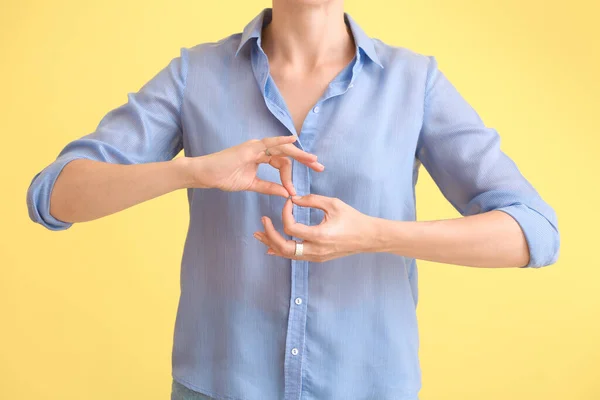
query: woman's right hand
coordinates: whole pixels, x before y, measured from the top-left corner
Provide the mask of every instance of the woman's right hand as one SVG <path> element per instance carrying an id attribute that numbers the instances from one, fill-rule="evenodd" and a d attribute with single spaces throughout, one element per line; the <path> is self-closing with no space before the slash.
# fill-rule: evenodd
<path id="1" fill-rule="evenodd" d="M 286 197 L 296 195 L 292 182 L 292 158 L 320 173 L 325 167 L 317 161 L 317 156 L 303 151 L 292 144 L 297 140 L 297 136 L 281 136 L 249 141 L 206 156 L 186 158 L 186 169 L 191 175 L 191 186 L 195 188 L 217 188 L 224 191 L 252 191 L 270 195 L 275 195 Z M 281 184 L 262 180 L 257 177 L 258 166 L 263 163 L 268 164 L 280 171 Z"/>

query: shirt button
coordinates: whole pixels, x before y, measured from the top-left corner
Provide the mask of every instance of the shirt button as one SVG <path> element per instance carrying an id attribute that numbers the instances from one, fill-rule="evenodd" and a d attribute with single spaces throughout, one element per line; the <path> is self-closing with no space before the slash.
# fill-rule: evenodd
<path id="1" fill-rule="evenodd" d="M 293 348 L 291 351 L 292 355 L 294 355 L 294 356 L 298 354 L 298 350 L 297 348 Z"/>
<path id="2" fill-rule="evenodd" d="M 295 299 L 295 303 L 298 305 L 302 304 L 302 299 L 299 297 Z"/>
<path id="3" fill-rule="evenodd" d="M 320 112 L 320 108 L 319 106 L 315 106 L 313 110 L 314 113 L 318 113 Z"/>

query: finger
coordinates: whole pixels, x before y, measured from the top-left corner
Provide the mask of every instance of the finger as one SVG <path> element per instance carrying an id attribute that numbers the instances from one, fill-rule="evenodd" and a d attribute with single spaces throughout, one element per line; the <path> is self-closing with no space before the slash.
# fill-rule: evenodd
<path id="1" fill-rule="evenodd" d="M 318 234 L 317 228 L 308 226 L 300 223 L 296 222 L 292 212 L 293 210 L 293 202 L 289 199 L 284 205 L 282 213 L 282 217 L 284 228 L 285 233 L 291 236 L 297 237 L 303 239 L 310 239 L 315 238 Z"/>
<path id="2" fill-rule="evenodd" d="M 274 255 L 290 259 L 297 260 L 305 260 L 309 261 L 320 262 L 324 261 L 324 259 L 318 255 L 318 245 L 313 242 L 305 241 L 303 243 L 303 256 L 295 256 L 295 244 L 292 240 L 292 244 L 294 247 L 294 254 L 288 253 L 283 253 L 277 250 L 277 246 L 272 243 L 268 238 L 264 232 L 255 232 L 254 235 L 255 238 L 268 247 L 267 254 Z"/>
<path id="3" fill-rule="evenodd" d="M 273 155 L 277 154 L 270 152 L 274 149 L 272 148 L 283 145 L 290 145 L 297 140 L 297 136 L 281 136 L 264 138 L 259 140 L 251 140 L 250 142 L 253 148 L 256 152 L 258 156 L 257 163 L 268 163 Z M 269 154 L 266 153 L 268 149 Z"/>
<path id="4" fill-rule="evenodd" d="M 256 239 L 266 246 L 268 250 L 270 250 L 274 254 L 277 252 L 273 250 L 274 244 L 272 244 L 264 232 L 255 232 L 253 236 Z M 268 254 L 270 252 L 269 251 L 267 251 Z"/>
<path id="5" fill-rule="evenodd" d="M 317 160 L 317 156 L 313 154 L 307 152 L 299 148 L 292 144 L 286 144 L 273 147 L 269 147 L 269 153 L 275 156 L 288 156 L 298 160 L 299 161 L 309 162 L 313 162 Z"/>
<path id="6" fill-rule="evenodd" d="M 290 136 L 285 136 L 269 137 L 261 139 L 261 141 L 264 145 L 266 148 L 270 148 L 282 145 L 294 143 L 297 140 L 297 136 L 293 135 L 288 135 Z"/>
<path id="7" fill-rule="evenodd" d="M 320 209 L 326 212 L 330 212 L 336 209 L 340 200 L 335 198 L 313 194 L 302 196 L 295 196 L 291 198 L 294 204 L 304 207 L 308 207 Z"/>
<path id="8" fill-rule="evenodd" d="M 252 184 L 248 190 L 268 195 L 274 195 L 288 198 L 290 195 L 285 187 L 279 184 L 273 182 L 265 181 L 256 177 Z"/>
<path id="9" fill-rule="evenodd" d="M 292 145 L 288 148 L 280 146 L 268 149 L 270 155 L 267 155 L 266 150 L 261 148 L 256 150 L 260 150 L 256 159 L 256 163 L 270 163 L 275 158 L 290 157 L 307 166 L 317 172 L 322 172 L 326 167 L 317 161 L 316 162 L 317 156 L 303 151 Z M 293 152 L 293 156 L 287 155 Z"/>
<path id="10" fill-rule="evenodd" d="M 292 165 L 291 161 L 287 158 L 279 157 L 275 157 L 271 159 L 270 165 L 271 165 L 279 170 L 280 174 L 280 178 L 283 186 L 291 196 L 297 195 L 292 182 Z"/>
<path id="11" fill-rule="evenodd" d="M 274 227 L 271 220 L 267 216 L 262 218 L 263 225 L 265 229 L 265 233 L 266 237 L 274 250 L 279 253 L 283 255 L 290 256 L 295 253 L 295 241 L 291 240 L 286 240 Z"/>
<path id="12" fill-rule="evenodd" d="M 266 235 L 264 232 L 255 232 L 253 235 L 254 238 L 258 240 L 269 248 L 271 247 L 271 244 Z"/>
<path id="13" fill-rule="evenodd" d="M 254 237 L 258 240 L 260 241 L 267 246 L 267 250 L 266 254 L 271 255 L 277 255 L 277 252 L 270 247 L 270 244 L 267 239 L 259 236 L 255 234 Z"/>
<path id="14" fill-rule="evenodd" d="M 281 257 L 293 260 L 302 260 L 314 262 L 322 262 L 326 260 L 326 258 L 318 255 L 315 252 L 316 247 L 314 243 L 310 242 L 303 242 L 303 256 L 297 256 L 294 254 L 287 253 L 283 253 L 275 247 L 268 247 L 267 254 Z"/>
<path id="15" fill-rule="evenodd" d="M 325 170 L 325 166 L 324 165 L 316 161 L 309 164 L 303 164 L 305 165 L 317 172 L 322 172 Z"/>
<path id="16" fill-rule="evenodd" d="M 322 172 L 325 168 L 322 164 L 317 161 L 317 156 L 313 154 L 304 151 L 293 145 L 289 144 L 272 148 L 268 148 L 270 153 L 275 156 L 285 156 L 290 157 L 318 172 Z"/>

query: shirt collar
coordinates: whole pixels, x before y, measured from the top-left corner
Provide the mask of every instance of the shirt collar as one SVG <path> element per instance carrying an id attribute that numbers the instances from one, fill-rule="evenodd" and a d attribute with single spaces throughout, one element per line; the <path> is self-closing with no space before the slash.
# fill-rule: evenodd
<path id="1" fill-rule="evenodd" d="M 357 53 L 360 48 L 369 58 L 369 59 L 382 68 L 384 68 L 377 54 L 373 41 L 347 13 L 345 13 L 345 20 L 350 28 L 357 47 Z M 259 47 L 260 44 L 262 29 L 272 21 L 272 9 L 268 8 L 265 9 L 257 16 L 244 28 L 239 45 L 236 52 L 236 56 L 237 56 L 246 43 L 256 37 Z"/>

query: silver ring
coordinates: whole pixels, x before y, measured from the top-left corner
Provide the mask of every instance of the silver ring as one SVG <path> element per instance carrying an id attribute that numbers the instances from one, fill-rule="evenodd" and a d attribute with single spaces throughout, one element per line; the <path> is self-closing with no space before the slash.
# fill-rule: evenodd
<path id="1" fill-rule="evenodd" d="M 303 255 L 303 251 L 304 247 L 303 243 L 297 242 L 296 241 L 295 248 L 295 256 L 299 257 Z"/>
<path id="2" fill-rule="evenodd" d="M 268 156 L 272 156 L 272 155 L 269 150 L 268 148 L 266 149 L 265 150 L 265 154 Z"/>

